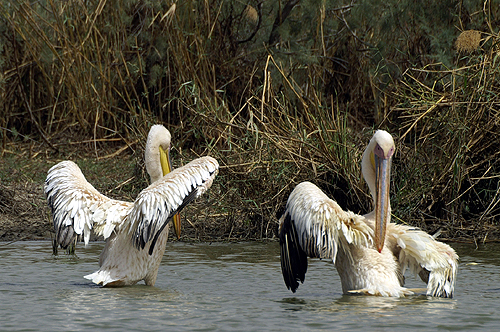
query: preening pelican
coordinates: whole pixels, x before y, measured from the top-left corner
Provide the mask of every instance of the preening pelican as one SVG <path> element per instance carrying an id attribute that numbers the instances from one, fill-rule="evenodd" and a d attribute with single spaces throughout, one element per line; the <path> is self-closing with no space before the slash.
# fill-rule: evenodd
<path id="1" fill-rule="evenodd" d="M 218 171 L 219 166 L 216 160 L 208 156 L 196 159 L 185 165 L 172 171 L 169 156 L 171 135 L 168 130 L 160 125 L 155 125 L 149 131 L 145 153 L 146 169 L 151 178 L 151 184 L 141 192 L 133 203 L 111 199 L 99 193 L 85 178 L 80 169 L 73 161 L 63 161 L 50 168 L 44 187 L 48 204 L 51 209 L 56 235 L 56 242 L 64 249 L 82 234 L 86 245 L 92 230 L 107 239 L 100 257 L 100 270 L 84 277 L 104 286 L 119 286 L 132 285 L 142 280 L 148 285 L 154 286 L 157 277 L 158 269 L 166 247 L 170 221 L 174 218 L 174 230 L 180 235 L 180 221 L 174 216 L 189 203 L 204 193 L 211 185 Z"/>
<path id="2" fill-rule="evenodd" d="M 417 228 L 390 222 L 391 210 L 389 196 L 389 187 L 391 160 L 395 150 L 395 146 L 392 136 L 385 131 L 377 130 L 363 153 L 362 164 L 363 176 L 369 187 L 374 204 L 374 211 L 363 216 L 355 214 L 350 211 L 343 211 L 335 201 L 329 198 L 316 186 L 309 182 L 302 182 L 293 190 L 288 199 L 285 212 L 280 219 L 280 233 L 281 267 L 286 286 L 294 292 L 304 280 L 307 269 L 307 257 L 332 259 L 341 279 L 343 292 L 387 296 L 401 296 L 413 294 L 411 290 L 404 287 L 404 272 L 408 268 L 427 283 L 427 295 L 452 298 L 458 262 L 458 256 L 450 246 L 438 241 L 432 236 Z"/>

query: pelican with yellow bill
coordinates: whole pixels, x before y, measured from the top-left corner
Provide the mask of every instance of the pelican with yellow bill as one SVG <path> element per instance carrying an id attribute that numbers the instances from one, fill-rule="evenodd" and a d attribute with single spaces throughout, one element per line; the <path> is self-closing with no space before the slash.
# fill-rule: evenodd
<path id="1" fill-rule="evenodd" d="M 149 132 L 145 150 L 145 159 L 146 169 L 151 179 L 151 184 L 145 189 L 141 191 L 134 202 L 127 202 L 111 199 L 98 192 L 85 178 L 79 167 L 73 161 L 63 161 L 52 167 L 48 172 L 44 188 L 48 204 L 51 210 L 56 235 L 55 242 L 64 248 L 82 236 L 86 245 L 89 241 L 91 232 L 103 236 L 106 242 L 99 261 L 100 270 L 84 277 L 97 284 L 105 286 L 120 286 L 133 285 L 142 280 L 148 285 L 154 286 L 157 277 L 158 269 L 165 251 L 170 226 L 172 222 L 177 237 L 180 237 L 181 229 L 179 211 L 210 188 L 219 168 L 218 162 L 212 157 L 207 156 L 196 159 L 185 165 L 174 170 L 172 169 L 169 155 L 171 135 L 167 129 L 160 125 L 153 125 Z"/>

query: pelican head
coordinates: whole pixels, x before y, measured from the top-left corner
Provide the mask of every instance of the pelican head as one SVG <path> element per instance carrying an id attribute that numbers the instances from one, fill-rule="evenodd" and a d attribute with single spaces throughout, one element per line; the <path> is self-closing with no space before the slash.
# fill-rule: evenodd
<path id="1" fill-rule="evenodd" d="M 171 165 L 169 156 L 171 137 L 170 133 L 163 125 L 155 125 L 151 127 L 148 136 L 145 151 L 145 159 L 146 169 L 151 179 L 151 183 L 155 182 L 171 171 Z"/>
<path id="2" fill-rule="evenodd" d="M 374 202 L 375 214 L 375 244 L 378 251 L 381 252 L 384 246 L 386 229 L 387 225 L 390 221 L 390 216 L 391 212 L 389 191 L 390 187 L 390 173 L 392 157 L 395 151 L 395 146 L 393 138 L 388 132 L 381 130 L 377 130 L 370 141 L 363 155 L 362 164 L 362 170 L 363 176 L 368 185 Z"/>
<path id="3" fill-rule="evenodd" d="M 150 130 L 148 136 L 145 151 L 145 159 L 146 169 L 151 179 L 151 183 L 156 182 L 164 176 L 172 171 L 172 165 L 170 159 L 170 155 L 171 133 L 162 125 L 153 125 Z M 180 238 L 181 227 L 180 214 L 175 214 L 173 218 L 174 231 L 177 237 Z"/>

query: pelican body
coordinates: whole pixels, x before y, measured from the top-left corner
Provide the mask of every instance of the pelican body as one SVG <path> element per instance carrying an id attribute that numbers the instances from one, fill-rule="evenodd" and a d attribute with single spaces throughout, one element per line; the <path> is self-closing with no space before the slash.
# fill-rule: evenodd
<path id="1" fill-rule="evenodd" d="M 73 161 L 63 161 L 49 169 L 44 188 L 48 204 L 51 210 L 56 234 L 55 242 L 65 249 L 80 236 L 84 237 L 85 244 L 88 244 L 91 232 L 102 235 L 106 242 L 99 261 L 100 270 L 84 277 L 98 284 L 105 286 L 120 286 L 133 285 L 142 280 L 148 285 L 154 286 L 157 276 L 159 266 L 165 251 L 170 224 L 173 220 L 175 233 L 180 236 L 180 219 L 178 214 L 185 206 L 205 192 L 211 185 L 218 171 L 218 164 L 216 160 L 208 156 L 196 159 L 185 165 L 172 171 L 169 155 L 171 137 L 169 131 L 161 125 L 154 125 L 149 132 L 145 152 L 146 168 L 151 178 L 151 184 L 139 194 L 134 202 L 127 202 L 111 199 L 98 192 L 85 178 L 79 167 Z"/>
<path id="2" fill-rule="evenodd" d="M 413 291 L 404 287 L 404 272 L 409 269 L 427 284 L 426 294 L 432 296 L 452 298 L 458 262 L 458 256 L 450 246 L 437 240 L 432 236 L 417 228 L 390 222 L 391 210 L 389 196 L 390 170 L 392 157 L 395 151 L 395 146 L 392 136 L 383 130 L 377 130 L 363 153 L 362 164 L 363 176 L 369 187 L 374 204 L 374 210 L 363 216 L 344 210 L 333 200 L 329 198 L 316 186 L 309 182 L 302 182 L 293 190 L 288 199 L 285 212 L 280 219 L 280 244 L 282 273 L 286 286 L 294 292 L 305 278 L 308 257 L 332 259 L 341 279 L 343 293 L 347 294 L 351 293 L 398 297 L 413 294 Z"/>

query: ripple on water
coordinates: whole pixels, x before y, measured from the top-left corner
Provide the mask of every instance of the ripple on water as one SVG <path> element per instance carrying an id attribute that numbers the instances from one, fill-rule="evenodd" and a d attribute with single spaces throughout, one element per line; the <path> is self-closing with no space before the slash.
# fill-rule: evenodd
<path id="1" fill-rule="evenodd" d="M 331 262 L 311 260 L 305 282 L 295 294 L 288 291 L 283 283 L 280 268 L 278 243 L 225 243 L 203 244 L 169 243 L 165 257 L 160 269 L 156 288 L 140 285 L 122 288 L 100 288 L 83 279 L 84 275 L 91 273 L 98 268 L 98 257 L 104 243 L 92 243 L 86 248 L 78 246 L 77 257 L 64 255 L 53 257 L 50 241 L 37 242 L 18 242 L 6 245 L 0 244 L 0 309 L 3 317 L 0 331 L 31 330 L 45 331 L 64 330 L 76 331 L 93 329 L 111 331 L 177 330 L 198 331 L 267 331 L 352 330 L 369 329 L 374 331 L 427 330 L 470 330 L 479 329 L 500 330 L 500 323 L 497 312 L 500 299 L 500 245 L 488 245 L 476 250 L 468 246 L 452 244 L 461 256 L 455 299 L 432 298 L 420 295 L 400 299 L 362 296 L 345 296 L 341 294 L 340 281 Z M 422 287 L 422 283 L 408 275 L 409 287 Z"/>

